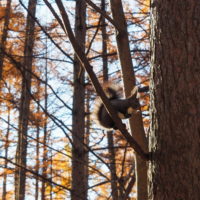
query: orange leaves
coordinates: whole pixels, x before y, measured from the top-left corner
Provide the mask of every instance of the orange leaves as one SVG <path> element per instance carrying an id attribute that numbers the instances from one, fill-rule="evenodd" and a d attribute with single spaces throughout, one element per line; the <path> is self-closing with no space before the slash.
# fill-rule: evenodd
<path id="1" fill-rule="evenodd" d="M 6 7 L 4 7 L 0 6 L 0 21 L 3 19 L 6 13 Z"/>
<path id="2" fill-rule="evenodd" d="M 47 118 L 44 113 L 45 112 L 38 111 L 37 112 L 33 112 L 31 114 L 30 112 L 29 119 L 32 125 L 43 127 L 44 127 L 47 122 Z"/>
<path id="3" fill-rule="evenodd" d="M 141 8 L 140 7 L 140 11 L 143 13 L 145 13 L 149 12 L 150 6 L 150 0 L 139 0 L 138 3 Z"/>
<path id="4" fill-rule="evenodd" d="M 52 181 L 53 181 L 68 188 L 71 188 L 71 163 L 70 158 L 60 153 L 58 153 L 54 155 L 52 159 L 52 169 L 48 169 L 51 170 L 52 170 L 53 174 L 52 175 Z M 67 192 L 58 186 L 54 186 L 48 185 L 46 191 L 47 194 L 51 192 L 51 189 L 56 195 L 55 199 L 65 199 L 67 195 Z M 69 154 L 68 150 L 70 149 L 67 147 L 66 146 L 66 151 L 63 152 Z M 50 173 L 50 172 L 51 171 L 47 172 Z"/>

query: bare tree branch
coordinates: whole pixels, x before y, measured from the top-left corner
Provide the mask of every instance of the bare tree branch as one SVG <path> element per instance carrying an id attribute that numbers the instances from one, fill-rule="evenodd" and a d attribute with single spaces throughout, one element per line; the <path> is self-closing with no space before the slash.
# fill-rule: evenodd
<path id="1" fill-rule="evenodd" d="M 108 112 L 112 118 L 117 127 L 132 147 L 143 159 L 147 160 L 149 159 L 149 155 L 144 152 L 135 140 L 129 133 L 119 117 L 118 116 L 116 110 L 115 111 L 111 104 L 109 100 L 105 94 L 95 74 L 92 67 L 89 62 L 87 58 L 75 38 L 72 30 L 71 27 L 68 16 L 66 12 L 63 4 L 61 0 L 56 0 L 56 2 L 62 16 L 69 39 L 73 47 L 75 52 L 77 55 L 82 65 L 87 72 L 89 76 L 98 95 L 100 96 L 103 103 Z"/>
<path id="2" fill-rule="evenodd" d="M 71 189 L 68 188 L 62 185 L 56 183 L 49 178 L 46 178 L 40 174 L 39 174 L 32 170 L 25 167 L 14 162 L 13 161 L 2 156 L 0 156 L 0 159 L 3 159 L 7 161 L 15 166 L 25 169 L 26 171 L 34 175 L 35 176 L 36 176 L 44 180 L 45 180 L 45 181 L 60 187 L 66 190 L 71 192 Z"/>
<path id="3" fill-rule="evenodd" d="M 68 54 L 55 42 L 45 29 L 40 23 L 37 18 L 34 17 L 28 10 L 21 0 L 19 0 L 20 3 L 23 7 L 28 13 L 35 21 L 41 29 L 45 34 L 57 48 L 66 56 L 68 57 L 66 58 L 69 58 L 73 63 L 74 61 L 69 54 Z"/>
<path id="4" fill-rule="evenodd" d="M 104 11 L 102 10 L 91 1 L 89 0 L 85 0 L 91 7 L 101 14 L 103 15 L 101 16 L 104 16 L 108 21 L 112 23 L 117 30 L 120 30 L 120 28 L 116 22 Z"/>

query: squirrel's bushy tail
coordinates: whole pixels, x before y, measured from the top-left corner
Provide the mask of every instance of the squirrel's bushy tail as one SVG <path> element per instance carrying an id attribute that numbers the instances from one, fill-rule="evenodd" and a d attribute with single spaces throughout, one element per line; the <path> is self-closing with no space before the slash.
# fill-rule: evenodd
<path id="1" fill-rule="evenodd" d="M 105 109 L 100 97 L 98 97 L 95 99 L 94 106 L 92 116 L 92 120 L 98 125 L 104 128 L 105 129 L 111 129 L 113 125 L 113 122 L 111 118 L 108 113 L 108 117 L 106 114 L 107 119 L 106 117 L 105 121 L 106 119 L 108 125 L 102 124 L 102 121 L 104 121 L 102 118 L 102 112 L 104 112 L 104 108 Z M 120 87 L 109 82 L 105 83 L 104 82 L 103 89 L 107 97 L 111 100 L 116 99 L 120 99 L 122 95 L 122 89 Z"/>

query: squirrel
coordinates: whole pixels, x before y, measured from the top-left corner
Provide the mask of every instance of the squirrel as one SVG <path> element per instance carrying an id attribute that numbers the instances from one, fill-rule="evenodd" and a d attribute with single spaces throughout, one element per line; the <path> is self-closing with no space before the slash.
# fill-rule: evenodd
<path id="1" fill-rule="evenodd" d="M 120 119 L 126 119 L 139 112 L 140 112 L 139 93 L 143 92 L 147 92 L 150 88 L 147 86 L 141 88 L 135 87 L 133 89 L 130 96 L 129 97 L 125 99 L 121 98 L 121 94 L 118 92 L 120 88 L 117 88 L 113 85 L 107 85 L 104 89 L 106 95 L 109 99 L 113 107 L 117 112 Z M 114 122 L 108 113 L 102 102 L 100 98 L 96 98 L 95 104 L 93 112 L 93 117 L 97 124 L 99 125 L 105 129 L 117 129 Z"/>

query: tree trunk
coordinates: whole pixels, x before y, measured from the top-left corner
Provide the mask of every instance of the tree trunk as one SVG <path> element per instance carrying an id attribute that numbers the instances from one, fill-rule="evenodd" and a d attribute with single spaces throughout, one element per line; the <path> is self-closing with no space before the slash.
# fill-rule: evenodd
<path id="1" fill-rule="evenodd" d="M 135 78 L 130 50 L 128 37 L 126 21 L 124 15 L 122 4 L 121 0 L 110 0 L 111 4 L 111 7 L 113 18 L 120 28 L 121 29 L 116 31 L 116 39 L 118 48 L 118 52 L 120 60 L 122 70 L 125 93 L 125 96 L 129 96 L 135 84 Z M 137 185 L 137 199 L 140 200 L 146 200 L 147 198 L 147 166 L 146 161 L 144 161 L 141 157 L 136 154 L 136 163 Z M 143 150 L 147 152 L 147 140 L 145 136 L 141 114 L 137 114 L 132 118 L 130 120 L 130 124 L 131 132 L 134 138 L 142 148 Z"/>
<path id="2" fill-rule="evenodd" d="M 113 200 L 118 200 L 118 196 L 117 177 L 116 172 L 115 155 L 115 151 L 113 147 L 114 146 L 113 131 L 107 131 L 107 135 L 109 154 L 109 159 L 110 163 L 109 164 L 110 168 L 111 184 L 111 195 Z M 108 81 L 108 60 L 106 54 L 107 56 L 107 38 L 108 38 L 106 30 L 106 24 L 105 19 L 102 15 L 101 25 L 102 24 L 101 29 L 102 27 L 102 50 L 103 58 L 102 56 L 103 66 L 103 81 L 106 82 Z M 101 8 L 105 13 L 106 9 L 105 0 L 101 0 Z"/>
<path id="3" fill-rule="evenodd" d="M 34 41 L 34 30 L 35 24 L 34 20 L 29 14 L 27 17 L 26 32 L 25 39 L 24 58 L 23 65 L 24 67 L 22 81 L 22 89 L 21 100 L 20 109 L 19 120 L 18 141 L 16 153 L 16 163 L 24 168 L 16 167 L 15 176 L 15 199 L 18 200 L 23 200 L 25 197 L 25 189 L 26 175 L 26 171 L 24 167 L 26 167 L 27 142 L 28 121 L 29 111 L 30 101 L 31 81 L 31 74 L 32 73 L 28 72 L 32 70 L 32 60 Z M 28 11 L 34 16 L 35 16 L 36 6 L 37 0 L 29 0 Z"/>
<path id="4" fill-rule="evenodd" d="M 39 161 L 40 156 L 39 149 L 40 148 L 39 145 L 40 128 L 38 124 L 37 125 L 36 130 L 37 134 L 36 139 L 36 160 L 35 171 L 38 175 L 39 174 L 40 160 Z M 35 200 L 38 200 L 39 188 L 39 179 L 38 177 L 34 178 L 36 179 L 35 182 L 36 180 L 35 187 Z M 39 106 L 38 107 L 39 109 Z"/>
<path id="5" fill-rule="evenodd" d="M 150 145 L 152 153 L 152 161 L 149 167 L 149 179 L 150 183 L 149 192 L 150 199 L 155 200 L 198 200 L 200 196 L 199 184 L 200 186 L 200 143 L 199 145 L 200 137 L 200 69 L 199 65 L 200 61 L 200 1 L 192 0 L 178 1 L 180 0 L 168 1 L 157 0 L 152 2 L 152 25 L 151 46 L 152 50 L 151 89 L 151 122 Z"/>
<path id="6" fill-rule="evenodd" d="M 74 200 L 80 199 L 81 200 L 87 200 L 87 187 L 85 179 L 87 177 L 85 167 L 86 169 L 86 159 L 85 155 L 86 153 L 84 145 L 85 139 L 85 116 L 84 101 L 85 97 L 84 74 L 81 64 L 75 54 L 74 69 L 74 89 L 73 102 L 72 125 L 72 136 L 73 140 L 72 153 L 72 186 L 71 199 Z M 85 25 L 86 15 L 86 7 L 85 0 L 77 0 L 76 3 L 76 7 L 75 30 L 75 37 L 78 42 L 81 45 L 83 52 L 85 48 L 86 23 Z"/>
<path id="7" fill-rule="evenodd" d="M 8 114 L 7 123 L 8 125 L 6 134 L 5 149 L 5 161 L 4 165 L 3 180 L 3 189 L 2 196 L 2 200 L 6 200 L 7 188 L 7 172 L 8 160 L 7 162 L 8 156 L 9 141 L 10 129 L 10 107 L 8 107 Z"/>
<path id="8" fill-rule="evenodd" d="M 40 164 L 40 146 L 39 142 L 40 138 L 40 123 L 36 123 L 36 158 L 35 171 L 38 175 L 39 174 Z M 39 177 L 35 177 L 35 200 L 38 200 L 39 198 Z M 39 80 L 37 83 L 37 90 L 38 94 L 40 90 L 41 89 Z M 39 114 L 40 110 L 40 106 L 38 105 L 37 105 L 37 111 Z M 40 104 L 40 99 L 39 102 Z"/>
<path id="9" fill-rule="evenodd" d="M 108 38 L 106 28 L 106 22 L 104 17 L 102 15 L 101 17 L 101 23 L 102 27 L 101 25 L 102 37 L 102 54 L 103 58 L 102 56 L 103 68 L 103 78 L 104 82 L 108 81 L 108 65 L 107 50 L 107 40 Z M 106 5 L 105 0 L 101 0 L 101 7 L 102 11 L 106 12 Z"/>
<path id="10" fill-rule="evenodd" d="M 113 131 L 108 131 L 107 134 L 108 141 L 109 157 L 109 162 L 111 177 L 111 188 L 112 192 L 111 190 L 112 199 L 115 200 L 119 200 L 119 193 L 117 183 L 116 165 L 115 153 L 114 144 Z"/>
<path id="11" fill-rule="evenodd" d="M 87 115 L 86 114 L 85 131 L 85 145 L 89 146 L 90 140 L 90 133 L 91 117 L 89 113 L 90 113 L 91 109 L 90 105 L 91 97 L 91 92 L 92 91 L 88 90 L 86 92 L 86 108 L 85 108 Z M 86 189 L 87 188 L 89 187 L 89 153 L 87 150 L 85 153 L 85 160 L 84 158 L 85 166 L 85 180 L 84 178 L 85 182 L 84 184 Z"/>
<path id="12" fill-rule="evenodd" d="M 5 49 L 6 45 L 6 41 L 8 33 L 8 31 L 10 16 L 11 4 L 12 0 L 7 0 L 6 9 L 5 13 L 6 13 L 4 21 L 4 25 L 3 32 L 1 38 L 0 44 L 1 48 Z M 4 60 L 4 56 L 3 52 L 0 51 L 0 81 L 2 80 L 3 66 Z M 1 89 L 1 85 L 0 87 Z"/>
<path id="13" fill-rule="evenodd" d="M 47 114 L 45 113 L 44 131 L 43 132 L 44 136 L 43 137 L 43 147 L 42 164 L 42 176 L 45 178 L 47 178 L 47 173 L 48 157 L 47 152 L 48 154 L 47 145 L 47 138 L 48 134 L 47 125 Z M 45 60 L 45 72 L 44 70 L 45 76 L 45 83 L 46 83 L 44 87 L 44 97 L 45 95 L 44 102 L 44 108 L 47 113 L 48 111 L 48 93 L 47 89 L 48 79 L 48 63 L 47 59 L 46 59 Z M 45 200 L 45 191 L 46 187 L 45 180 L 42 180 L 41 195 L 41 199 L 44 200 Z M 46 58 L 48 57 L 48 41 L 46 36 L 45 42 L 46 46 L 45 47 L 45 52 Z"/>

